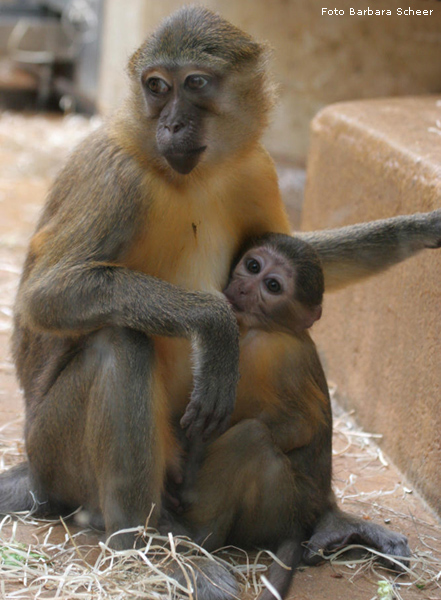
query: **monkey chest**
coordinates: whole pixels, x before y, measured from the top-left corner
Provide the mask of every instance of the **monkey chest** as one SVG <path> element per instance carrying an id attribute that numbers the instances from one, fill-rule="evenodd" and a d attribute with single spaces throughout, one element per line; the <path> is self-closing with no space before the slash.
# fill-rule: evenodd
<path id="1" fill-rule="evenodd" d="M 140 216 L 133 242 L 123 259 L 126 266 L 192 290 L 222 291 L 226 285 L 233 257 L 247 237 L 271 231 L 289 232 L 289 225 L 281 202 L 271 161 L 260 151 L 244 160 L 241 168 L 231 164 L 231 171 L 192 178 L 183 187 L 175 187 L 159 179 L 145 181 L 146 197 L 144 212 Z"/>
<path id="2" fill-rule="evenodd" d="M 158 187 L 154 198 L 148 201 L 144 212 L 140 217 L 133 243 L 122 258 L 122 264 L 129 268 L 158 278 L 187 289 L 221 293 L 226 286 L 233 258 L 246 237 L 269 231 L 286 231 L 287 225 L 283 210 L 275 210 L 269 191 L 254 178 L 237 176 L 234 180 L 240 185 L 214 180 L 204 186 L 190 185 L 184 190 L 173 189 L 166 186 Z M 159 337 L 155 340 L 158 362 L 167 390 L 167 396 L 172 399 L 173 406 L 179 405 L 179 412 L 186 405 L 192 382 L 190 342 L 184 339 Z M 275 203 L 278 207 L 277 189 L 270 188 L 276 194 Z"/>
<path id="3" fill-rule="evenodd" d="M 278 332 L 251 331 L 241 340 L 240 351 L 240 378 L 237 393 L 236 407 L 232 419 L 233 423 L 249 418 L 257 418 L 263 413 L 275 416 L 279 411 L 283 410 L 286 399 L 281 384 L 281 378 L 286 379 L 283 369 L 288 365 L 291 373 L 296 373 L 298 353 L 296 340 L 292 337 Z"/>
<path id="4" fill-rule="evenodd" d="M 210 209 L 202 202 L 197 202 L 195 198 L 181 198 L 179 202 L 172 196 L 165 202 L 152 204 L 147 212 L 132 246 L 124 261 L 125 266 L 187 289 L 220 293 L 227 283 L 230 265 L 237 246 L 239 236 L 233 232 L 221 203 L 216 210 Z M 188 400 L 192 382 L 191 358 L 192 350 L 190 341 L 182 338 L 155 336 L 155 342 L 157 365 L 167 397 L 172 405 L 172 412 L 182 413 Z"/>
<path id="5" fill-rule="evenodd" d="M 238 238 L 230 228 L 226 217 L 221 210 L 214 214 L 201 207 L 191 203 L 184 207 L 171 203 L 161 208 L 152 206 L 148 213 L 144 227 L 140 227 L 133 244 L 124 262 L 130 268 L 145 273 L 191 290 L 221 291 L 228 280 L 229 266 L 237 246 Z"/>

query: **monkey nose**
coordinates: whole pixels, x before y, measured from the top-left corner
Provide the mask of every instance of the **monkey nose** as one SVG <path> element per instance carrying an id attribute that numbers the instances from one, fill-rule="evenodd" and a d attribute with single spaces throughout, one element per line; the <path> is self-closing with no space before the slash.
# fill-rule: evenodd
<path id="1" fill-rule="evenodd" d="M 181 122 L 179 122 L 172 125 L 172 133 L 176 133 L 182 129 L 184 128 L 184 124 Z"/>
<path id="2" fill-rule="evenodd" d="M 172 134 L 175 134 L 179 132 L 185 126 L 183 122 L 174 122 L 176 123 L 169 124 L 165 124 L 164 127 L 166 130 Z"/>
<path id="3" fill-rule="evenodd" d="M 239 294 L 243 296 L 249 295 L 254 291 L 255 287 L 255 283 L 249 279 L 245 279 L 247 280 L 240 281 L 239 290 Z"/>

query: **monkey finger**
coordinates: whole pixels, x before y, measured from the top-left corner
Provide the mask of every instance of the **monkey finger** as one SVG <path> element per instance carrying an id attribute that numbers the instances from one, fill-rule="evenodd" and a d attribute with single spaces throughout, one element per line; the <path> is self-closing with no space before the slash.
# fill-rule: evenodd
<path id="1" fill-rule="evenodd" d="M 180 424 L 183 429 L 185 429 L 185 432 L 187 439 L 192 439 L 202 431 L 201 421 L 198 408 L 187 407 L 187 409 L 184 415 L 181 419 Z"/>
<path id="2" fill-rule="evenodd" d="M 202 436 L 205 428 L 206 419 L 199 414 L 191 423 L 186 430 L 186 435 L 188 439 L 193 439 Z"/>
<path id="3" fill-rule="evenodd" d="M 212 413 L 197 400 L 195 399 L 190 401 L 180 422 L 181 427 L 186 430 L 186 434 L 187 438 L 192 438 L 203 433 L 208 425 Z"/>
<path id="4" fill-rule="evenodd" d="M 231 421 L 231 415 L 229 414 L 226 416 L 220 417 L 215 420 L 211 420 L 204 429 L 203 436 L 203 440 L 206 441 L 210 439 L 216 433 L 215 437 L 218 437 L 228 429 Z"/>
<path id="5" fill-rule="evenodd" d="M 180 426 L 181 424 L 182 429 L 186 429 L 191 426 L 193 422 L 198 416 L 200 408 L 199 405 L 192 401 L 187 404 L 187 407 L 180 421 Z"/>
<path id="6" fill-rule="evenodd" d="M 163 500 L 166 506 L 170 509 L 179 514 L 183 512 L 183 508 L 181 504 L 180 499 L 170 491 L 166 490 L 163 493 Z"/>
<path id="7" fill-rule="evenodd" d="M 430 221 L 431 234 L 428 239 L 426 243 L 426 247 L 429 248 L 436 249 L 441 247 L 441 209 L 437 209 L 423 216 Z"/>
<path id="8" fill-rule="evenodd" d="M 186 429 L 190 428 L 193 422 L 196 418 L 198 413 L 198 408 L 190 402 L 187 406 L 184 414 L 180 421 L 180 425 L 182 429 Z M 188 436 L 188 430 L 187 433 Z"/>
<path id="9" fill-rule="evenodd" d="M 190 401 L 180 422 L 182 428 L 186 429 L 186 434 L 188 438 L 193 438 L 198 435 L 203 435 L 205 440 L 210 437 L 213 433 L 225 428 L 225 421 L 229 419 L 234 409 L 236 385 L 225 385 L 221 378 L 213 377 L 209 377 L 205 378 L 201 376 L 195 382 L 195 386 Z"/>
<path id="10" fill-rule="evenodd" d="M 196 437 L 201 436 L 204 442 L 207 441 L 214 436 L 216 437 L 225 431 L 231 418 L 231 414 L 219 416 L 215 414 L 204 414 L 204 412 L 200 411 L 187 428 L 186 434 L 189 439 Z"/>
<path id="11" fill-rule="evenodd" d="M 214 425 L 210 425 L 211 420 L 210 415 L 206 415 L 199 413 L 198 417 L 194 419 L 194 420 L 191 424 L 187 429 L 186 436 L 190 439 L 198 437 L 202 437 L 203 441 L 207 441 L 210 436 L 212 431 L 216 429 L 216 422 Z"/>

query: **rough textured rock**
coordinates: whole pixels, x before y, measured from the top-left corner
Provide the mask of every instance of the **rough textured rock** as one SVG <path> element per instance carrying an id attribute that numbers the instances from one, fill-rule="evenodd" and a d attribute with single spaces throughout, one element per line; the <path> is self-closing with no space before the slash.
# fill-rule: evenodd
<path id="1" fill-rule="evenodd" d="M 434 509 L 441 515 L 441 354 L 441 250 L 424 252 L 378 277 L 326 297 L 323 319 L 314 330 L 314 337 L 323 352 L 328 375 L 338 386 L 341 400 L 356 410 L 356 417 L 366 429 L 383 434 L 383 446 L 396 463 L 417 486 Z M 323 110 L 312 123 L 312 136 L 302 228 L 306 230 L 335 227 L 402 214 L 427 211 L 441 207 L 441 97 L 428 97 L 364 101 L 334 105 Z"/>

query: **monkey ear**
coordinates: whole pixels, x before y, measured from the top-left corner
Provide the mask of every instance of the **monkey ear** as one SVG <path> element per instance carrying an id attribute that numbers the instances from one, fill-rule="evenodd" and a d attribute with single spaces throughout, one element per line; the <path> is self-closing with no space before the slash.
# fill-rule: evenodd
<path id="1" fill-rule="evenodd" d="M 322 315 L 322 305 L 317 305 L 319 306 L 305 308 L 302 312 L 302 314 L 299 320 L 298 327 L 300 331 L 310 328 L 314 323 L 316 321 L 320 319 Z"/>

